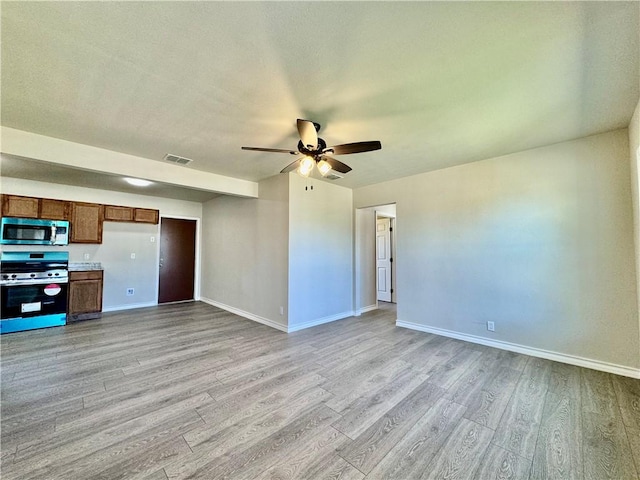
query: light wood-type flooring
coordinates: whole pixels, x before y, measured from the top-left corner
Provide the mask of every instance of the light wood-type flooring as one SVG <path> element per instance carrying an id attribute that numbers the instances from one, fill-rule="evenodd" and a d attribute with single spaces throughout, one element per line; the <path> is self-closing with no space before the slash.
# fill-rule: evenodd
<path id="1" fill-rule="evenodd" d="M 200 302 L 105 314 L 103 319 L 78 323 L 64 327 L 5 335 L 1 339 L 1 440 L 2 479 L 226 479 L 385 479 L 636 479 L 640 465 L 640 381 L 395 327 L 395 311 L 387 308 L 287 335 Z"/>

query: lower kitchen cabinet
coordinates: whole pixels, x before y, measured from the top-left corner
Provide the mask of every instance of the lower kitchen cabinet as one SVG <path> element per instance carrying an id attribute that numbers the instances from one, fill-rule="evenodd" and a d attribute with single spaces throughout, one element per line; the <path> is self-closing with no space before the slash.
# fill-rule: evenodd
<path id="1" fill-rule="evenodd" d="M 67 321 L 73 321 L 100 318 L 102 310 L 103 278 L 103 270 L 88 270 L 86 271 L 69 271 L 68 308 Z"/>

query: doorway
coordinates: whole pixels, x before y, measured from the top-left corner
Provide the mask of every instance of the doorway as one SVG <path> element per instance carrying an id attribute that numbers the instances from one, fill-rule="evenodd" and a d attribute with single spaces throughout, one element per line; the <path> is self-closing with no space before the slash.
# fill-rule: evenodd
<path id="1" fill-rule="evenodd" d="M 377 301 L 391 302 L 392 298 L 392 266 L 393 258 L 391 252 L 391 236 L 393 229 L 391 225 L 391 219 L 388 217 L 377 216 L 376 221 L 376 279 Z"/>
<path id="2" fill-rule="evenodd" d="M 357 208 L 355 214 L 355 253 L 354 284 L 354 309 L 357 316 L 372 310 L 388 307 L 395 310 L 395 306 L 397 292 L 396 285 L 396 243 L 395 239 L 396 231 L 396 204 L 391 204 L 377 206 Z M 389 226 L 381 227 L 387 232 L 377 231 L 381 222 Z M 381 264 L 379 260 L 386 262 Z"/>
<path id="3" fill-rule="evenodd" d="M 196 241 L 197 221 L 193 220 L 161 217 L 160 241 L 158 303 L 189 301 L 194 299 L 196 253 Z"/>
<path id="4" fill-rule="evenodd" d="M 396 282 L 396 204 L 390 204 L 376 207 L 376 280 L 378 287 L 377 301 L 396 303 L 396 292 L 397 294 Z"/>

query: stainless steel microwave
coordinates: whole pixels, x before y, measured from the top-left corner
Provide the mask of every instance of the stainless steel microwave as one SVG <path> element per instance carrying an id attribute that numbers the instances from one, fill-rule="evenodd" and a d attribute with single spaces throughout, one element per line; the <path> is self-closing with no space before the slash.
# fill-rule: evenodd
<path id="1" fill-rule="evenodd" d="M 0 240 L 0 244 L 19 245 L 67 245 L 69 238 L 69 222 L 64 220 L 31 219 L 25 218 L 2 217 L 1 221 Z"/>

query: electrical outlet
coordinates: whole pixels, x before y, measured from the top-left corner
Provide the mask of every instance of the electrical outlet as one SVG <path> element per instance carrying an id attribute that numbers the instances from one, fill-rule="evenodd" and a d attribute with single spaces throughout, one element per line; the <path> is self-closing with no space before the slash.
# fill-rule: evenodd
<path id="1" fill-rule="evenodd" d="M 84 260 L 89 260 L 90 258 L 90 254 L 88 253 L 84 253 Z"/>
<path id="2" fill-rule="evenodd" d="M 495 331 L 495 323 L 492 321 L 487 321 L 487 330 L 492 332 Z"/>
<path id="3" fill-rule="evenodd" d="M 153 243 L 155 243 L 155 236 L 151 236 L 150 238 L 150 242 Z"/>
<path id="4" fill-rule="evenodd" d="M 284 315 L 284 307 L 282 306 L 280 306 L 280 315 Z"/>
<path id="5" fill-rule="evenodd" d="M 136 254 L 135 253 L 131 253 L 130 257 L 131 259 L 135 259 L 136 258 Z"/>
<path id="6" fill-rule="evenodd" d="M 127 296 L 133 296 L 134 294 L 134 288 L 127 288 L 126 293 Z"/>

